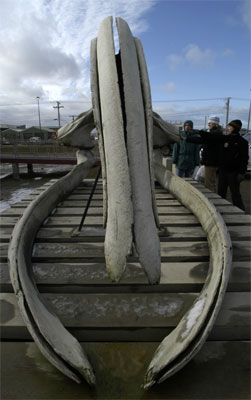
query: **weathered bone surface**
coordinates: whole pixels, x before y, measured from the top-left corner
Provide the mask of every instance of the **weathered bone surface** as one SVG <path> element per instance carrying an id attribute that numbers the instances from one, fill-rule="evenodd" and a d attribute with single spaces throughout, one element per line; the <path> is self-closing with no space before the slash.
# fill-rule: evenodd
<path id="1" fill-rule="evenodd" d="M 155 165 L 155 174 L 158 181 L 171 193 L 178 199 L 196 215 L 207 235 L 210 249 L 210 263 L 208 275 L 202 290 L 200 294 L 190 309 L 183 317 L 175 329 L 162 342 L 156 351 L 146 374 L 144 387 L 147 389 L 155 384 L 163 381 L 172 375 L 185 365 L 199 350 L 206 339 L 212 327 L 220 308 L 225 292 L 228 281 L 232 259 L 231 248 L 231 240 L 228 231 L 222 218 L 213 205 L 195 188 L 160 165 Z"/>
<path id="2" fill-rule="evenodd" d="M 153 133 L 154 131 L 153 140 L 153 145 L 159 147 L 163 147 L 172 143 L 176 143 L 180 141 L 180 136 L 178 127 L 171 124 L 165 121 L 155 112 L 153 112 Z"/>
<path id="3" fill-rule="evenodd" d="M 148 160 L 150 171 L 150 175 L 152 195 L 152 201 L 154 213 L 156 224 L 158 227 L 160 226 L 157 209 L 155 194 L 155 184 L 153 164 L 153 116 L 151 96 L 150 85 L 146 63 L 142 46 L 140 41 L 138 38 L 134 38 L 138 60 L 139 71 L 140 75 L 140 80 L 142 93 L 145 119 L 148 155 Z"/>
<path id="4" fill-rule="evenodd" d="M 158 114 L 152 112 L 149 81 L 142 48 L 138 39 L 133 38 L 127 23 L 118 17 L 117 21 L 120 45 L 120 54 L 115 57 L 112 27 L 112 17 L 108 17 L 101 24 L 98 37 L 91 42 L 91 84 L 93 108 L 59 131 L 60 140 L 67 145 L 88 149 L 92 146 L 89 135 L 95 124 L 98 131 L 104 186 L 104 222 L 106 226 L 105 247 L 106 263 L 111 279 L 117 281 L 123 272 L 126 262 L 126 258 L 134 238 L 141 263 L 146 271 L 150 284 L 159 282 L 160 267 L 159 244 L 156 227 L 158 223 L 153 191 L 153 162 L 152 147 L 160 148 L 180 140 L 177 128 L 163 121 Z M 57 317 L 50 311 L 37 290 L 33 276 L 31 263 L 32 243 L 41 224 L 59 202 L 63 200 L 85 177 L 94 160 L 90 152 L 80 150 L 77 156 L 79 165 L 67 176 L 63 178 L 32 202 L 14 229 L 8 255 L 11 278 L 22 316 L 31 334 L 42 352 L 52 364 L 72 379 L 79 382 L 81 374 L 90 385 L 95 384 L 95 379 L 91 367 L 79 344 L 65 329 Z M 145 383 L 146 389 L 166 379 L 186 364 L 200 349 L 212 327 L 220 307 L 227 283 L 231 264 L 231 242 L 223 220 L 214 207 L 203 195 L 185 181 L 173 175 L 161 166 L 155 165 L 155 176 L 160 183 L 196 215 L 208 236 L 210 248 L 210 265 L 209 272 L 202 291 L 191 308 L 183 317 L 172 333 L 163 340 L 156 352 L 146 374 Z"/>
<path id="5" fill-rule="evenodd" d="M 148 124 L 145 119 L 144 108 L 137 54 L 135 43 L 127 23 L 118 17 L 117 22 L 120 46 L 121 64 L 124 98 L 124 103 L 126 118 L 126 122 L 125 133 L 129 165 L 130 178 L 132 190 L 133 214 L 133 223 L 135 243 L 139 258 L 141 264 L 145 270 L 150 283 L 159 283 L 161 265 L 159 239 L 157 232 L 153 210 L 152 200 L 150 167 L 148 155 L 148 148 L 146 126 L 151 124 L 151 119 Z"/>
<path id="6" fill-rule="evenodd" d="M 124 128 L 117 69 L 115 57 L 112 27 L 112 17 L 108 17 L 101 23 L 97 43 L 97 55 L 99 86 L 100 105 L 102 117 L 102 129 L 104 140 L 104 150 L 106 166 L 107 184 L 107 217 L 105 241 L 105 254 L 107 270 L 112 280 L 118 281 L 124 271 L 126 264 L 126 258 L 131 250 L 132 242 L 132 233 L 133 213 L 131 197 L 131 186 L 126 148 L 125 145 Z"/>
<path id="7" fill-rule="evenodd" d="M 90 149 L 94 147 L 93 141 L 90 137 L 90 133 L 95 127 L 93 113 L 92 109 L 91 109 L 79 115 L 74 121 L 67 124 L 60 128 L 57 133 L 57 139 L 64 144 L 68 146 L 75 147 L 83 149 Z"/>
<path id="8" fill-rule="evenodd" d="M 78 342 L 64 327 L 56 315 L 50 310 L 38 291 L 33 276 L 31 260 L 33 241 L 40 226 L 57 204 L 65 198 L 73 189 L 77 185 L 81 182 L 88 173 L 89 169 L 94 163 L 94 157 L 92 160 L 78 165 L 66 176 L 49 188 L 39 196 L 28 206 L 23 215 L 14 228 L 9 246 L 8 255 L 8 260 L 11 280 L 21 313 L 29 331 L 42 353 L 53 365 L 70 378 L 79 383 L 81 380 L 81 374 L 90 385 L 95 385 L 95 378 L 90 365 Z"/>
<path id="9" fill-rule="evenodd" d="M 104 227 L 106 227 L 107 217 L 107 186 L 106 167 L 106 163 L 104 149 L 104 142 L 102 126 L 100 105 L 99 86 L 98 80 L 97 57 L 97 37 L 91 41 L 90 54 L 90 80 L 92 100 L 94 119 L 98 135 L 99 152 L 101 161 L 102 169 L 103 194 L 103 221 Z"/>

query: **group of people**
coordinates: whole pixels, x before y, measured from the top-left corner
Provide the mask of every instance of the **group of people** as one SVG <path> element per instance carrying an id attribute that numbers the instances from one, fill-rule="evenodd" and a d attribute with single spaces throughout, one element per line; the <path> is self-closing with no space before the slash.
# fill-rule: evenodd
<path id="1" fill-rule="evenodd" d="M 173 149 L 172 160 L 176 167 L 176 174 L 181 177 L 191 177 L 196 167 L 203 164 L 205 173 L 204 177 L 205 185 L 210 190 L 218 193 L 222 198 L 226 198 L 228 187 L 230 188 L 233 204 L 245 211 L 240 191 L 240 183 L 244 178 L 248 162 L 248 142 L 239 134 L 243 123 L 239 120 L 233 120 L 227 126 L 225 135 L 220 125 L 220 120 L 217 116 L 213 116 L 208 119 L 208 130 L 193 130 L 193 121 L 187 120 L 184 124 L 184 129 L 181 133 L 181 140 L 179 144 L 175 144 Z M 216 190 L 217 172 L 218 170 L 218 186 Z"/>

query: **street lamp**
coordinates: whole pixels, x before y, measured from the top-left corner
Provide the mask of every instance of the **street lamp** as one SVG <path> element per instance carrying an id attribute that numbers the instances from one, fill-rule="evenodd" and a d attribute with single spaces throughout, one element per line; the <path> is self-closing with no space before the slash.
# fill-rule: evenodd
<path id="1" fill-rule="evenodd" d="M 37 99 L 38 107 L 38 111 L 39 123 L 39 127 L 41 131 L 41 125 L 40 110 L 40 106 L 39 102 L 40 98 L 38 95 L 36 98 Z"/>

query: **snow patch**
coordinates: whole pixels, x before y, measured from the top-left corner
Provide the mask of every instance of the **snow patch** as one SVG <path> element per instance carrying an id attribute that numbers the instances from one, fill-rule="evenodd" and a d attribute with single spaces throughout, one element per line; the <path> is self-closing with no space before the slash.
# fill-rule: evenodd
<path id="1" fill-rule="evenodd" d="M 23 199 L 28 195 L 34 191 L 34 189 L 18 189 L 20 190 L 16 190 L 7 201 L 0 201 L 0 212 L 2 212 L 7 209 L 11 207 L 13 204 L 17 203 Z"/>

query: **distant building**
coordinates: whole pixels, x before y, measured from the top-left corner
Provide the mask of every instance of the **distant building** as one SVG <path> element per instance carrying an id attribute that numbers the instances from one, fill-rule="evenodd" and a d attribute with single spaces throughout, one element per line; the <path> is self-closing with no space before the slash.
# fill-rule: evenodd
<path id="1" fill-rule="evenodd" d="M 26 128 L 26 125 L 16 125 L 4 124 L 0 124 L 0 132 L 1 132 L 8 129 L 12 129 L 17 130 L 15 129 L 21 130 Z"/>
<path id="2" fill-rule="evenodd" d="M 44 127 L 40 129 L 39 127 L 33 126 L 22 130 L 21 135 L 23 140 L 26 141 L 33 137 L 38 137 L 42 140 L 46 140 L 45 141 L 50 139 L 51 135 L 54 135 L 56 131 L 49 128 L 46 128 Z"/>
<path id="3" fill-rule="evenodd" d="M 22 140 L 21 135 L 22 130 L 18 129 L 13 129 L 9 128 L 1 131 L 0 134 L 1 142 L 6 144 L 11 143 Z"/>
<path id="4" fill-rule="evenodd" d="M 43 127 L 41 130 L 39 127 L 33 126 L 28 128 L 22 129 L 10 128 L 6 128 L 7 126 L 6 124 L 0 126 L 4 128 L 0 131 L 0 138 L 2 143 L 11 143 L 19 141 L 28 141 L 32 138 L 37 137 L 35 138 L 40 138 L 40 140 L 45 141 L 49 140 L 51 138 L 55 139 L 56 129 L 52 129 Z"/>

